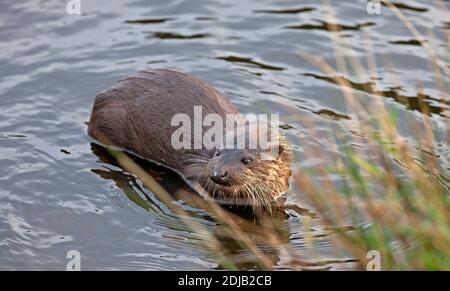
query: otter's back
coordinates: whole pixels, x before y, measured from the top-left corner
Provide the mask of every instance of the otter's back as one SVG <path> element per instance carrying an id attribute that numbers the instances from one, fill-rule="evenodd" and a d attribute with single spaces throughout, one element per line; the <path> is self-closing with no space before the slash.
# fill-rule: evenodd
<path id="1" fill-rule="evenodd" d="M 114 145 L 136 153 L 140 156 L 160 162 L 176 169 L 181 167 L 179 158 L 180 152 L 175 150 L 171 145 L 171 137 L 176 127 L 171 127 L 171 120 L 175 114 L 187 114 L 193 122 L 194 106 L 201 106 L 203 117 L 210 113 L 215 113 L 223 117 L 227 114 L 234 114 L 238 113 L 237 109 L 220 93 L 207 83 L 188 74 L 163 69 L 142 71 L 118 81 L 109 89 L 100 93 L 96 97 L 89 123 L 88 133 L 100 142 L 107 145 Z"/>

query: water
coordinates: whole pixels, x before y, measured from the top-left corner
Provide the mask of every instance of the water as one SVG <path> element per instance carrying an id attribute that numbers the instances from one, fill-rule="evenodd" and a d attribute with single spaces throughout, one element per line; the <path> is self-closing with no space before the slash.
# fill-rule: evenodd
<path id="1" fill-rule="evenodd" d="M 241 112 L 270 112 L 305 116 L 313 121 L 316 138 L 311 138 L 312 129 L 295 120 L 282 119 L 284 131 L 295 147 L 297 172 L 326 163 L 326 157 L 341 153 L 340 146 L 352 146 L 344 141 L 336 150 L 326 137 L 337 131 L 349 134 L 356 113 L 346 108 L 342 93 L 331 77 L 300 56 L 300 52 L 321 56 L 335 68 L 335 58 L 330 33 L 327 29 L 321 1 L 274 1 L 185 0 L 127 1 L 82 0 L 82 15 L 67 15 L 65 1 L 25 1 L 2 0 L 0 16 L 0 233 L 0 270 L 33 269 L 65 270 L 68 260 L 65 256 L 70 249 L 80 251 L 82 269 L 103 270 L 122 269 L 181 270 L 193 269 L 206 270 L 222 268 L 217 259 L 199 244 L 192 234 L 169 209 L 132 177 L 118 168 L 86 134 L 86 125 L 95 95 L 118 79 L 143 68 L 177 68 L 207 80 L 232 100 Z M 370 32 L 378 65 L 377 79 L 369 75 L 337 74 L 349 81 L 355 93 L 363 102 L 374 97 L 367 89 L 369 82 L 378 81 L 376 91 L 386 93 L 388 107 L 398 109 L 402 123 L 400 130 L 408 137 L 412 125 L 421 124 L 423 115 L 417 111 L 419 99 L 424 99 L 429 109 L 443 163 L 448 159 L 447 126 L 444 109 L 448 107 L 448 93 L 438 85 L 427 53 L 398 19 L 384 6 L 380 15 L 368 15 L 365 1 L 332 1 L 340 32 L 353 46 L 355 56 L 366 65 L 364 39 L 366 30 Z M 285 244 L 290 243 L 311 262 L 310 269 L 352 269 L 351 259 L 334 244 L 327 231 L 302 197 L 302 191 L 293 186 L 287 194 L 288 202 L 301 208 L 287 210 L 288 216 L 281 219 L 285 234 L 280 240 Z M 435 6 L 435 1 L 403 1 L 398 7 L 427 36 L 431 29 L 435 35 L 433 45 L 441 55 L 445 55 L 446 39 L 450 26 L 444 10 Z M 272 260 L 275 269 L 289 269 L 288 254 L 264 246 L 264 235 L 256 225 L 247 231 Z M 252 253 L 231 243 L 225 243 L 228 252 L 242 257 L 241 269 L 257 269 Z M 184 208 L 196 216 L 197 220 L 213 232 L 220 233 L 220 225 L 216 225 L 203 210 L 183 204 Z M 182 183 L 162 169 L 154 169 L 152 174 L 174 191 L 183 187 Z M 303 150 L 306 143 L 316 145 L 326 155 L 312 158 Z M 443 78 L 444 88 L 448 88 L 448 79 Z"/>

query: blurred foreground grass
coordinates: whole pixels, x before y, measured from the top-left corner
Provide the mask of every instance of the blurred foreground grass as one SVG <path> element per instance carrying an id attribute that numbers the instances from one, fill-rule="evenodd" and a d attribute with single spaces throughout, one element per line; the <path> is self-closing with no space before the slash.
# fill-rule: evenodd
<path id="1" fill-rule="evenodd" d="M 365 106 L 353 95 L 352 86 L 345 78 L 336 77 L 333 82 L 340 86 L 346 99 L 348 107 L 358 117 L 356 129 L 365 133 L 363 151 L 349 149 L 329 167 L 315 171 L 309 175 L 298 174 L 294 179 L 298 185 L 307 195 L 320 215 L 325 225 L 336 230 L 336 239 L 350 254 L 358 260 L 360 268 L 365 269 L 366 263 L 372 258 L 366 256 L 371 249 L 380 252 L 383 270 L 450 270 L 450 201 L 449 182 L 447 165 L 441 165 L 434 138 L 430 113 L 425 100 L 419 100 L 419 107 L 422 112 L 419 126 L 410 125 L 413 136 L 406 138 L 400 134 L 398 115 L 393 109 L 388 109 L 384 101 L 388 96 L 381 94 L 372 94 L 374 99 L 369 106 Z M 369 33 L 367 37 L 367 69 L 352 55 L 351 46 L 335 32 L 332 38 L 336 51 L 337 71 L 342 74 L 352 73 L 376 77 L 377 68 Z M 448 77 L 448 64 L 435 51 L 409 20 L 388 0 L 382 0 L 419 41 L 430 57 L 430 62 L 436 74 L 436 84 L 441 84 L 441 92 L 448 92 L 443 80 Z M 319 58 L 306 56 L 327 75 L 338 76 L 332 67 Z M 327 17 L 331 23 L 335 22 L 331 4 L 325 1 L 328 10 Z M 332 175 L 338 175 L 344 180 L 339 187 L 332 183 Z M 345 224 L 359 225 L 353 231 L 340 231 Z M 444 124 L 448 142 L 448 111 L 448 107 L 444 115 Z M 358 224 L 358 220 L 362 215 L 368 223 Z M 364 91 L 376 93 L 376 88 L 370 87 Z M 445 4 L 435 2 L 445 10 Z M 430 32 L 429 39 L 434 36 Z M 448 96 L 444 96 L 444 100 L 448 100 Z"/>

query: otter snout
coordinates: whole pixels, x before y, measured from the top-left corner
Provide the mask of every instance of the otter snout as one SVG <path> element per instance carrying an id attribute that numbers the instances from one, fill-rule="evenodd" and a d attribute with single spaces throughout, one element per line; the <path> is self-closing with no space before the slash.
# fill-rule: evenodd
<path id="1" fill-rule="evenodd" d="M 213 170 L 210 176 L 210 179 L 216 183 L 222 185 L 230 185 L 231 180 L 227 169 L 223 168 L 219 169 L 215 169 L 214 172 Z"/>

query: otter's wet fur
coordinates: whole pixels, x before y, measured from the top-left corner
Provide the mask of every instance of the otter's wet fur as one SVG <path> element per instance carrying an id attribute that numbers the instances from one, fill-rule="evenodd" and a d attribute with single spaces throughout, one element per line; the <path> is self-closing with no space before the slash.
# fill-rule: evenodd
<path id="1" fill-rule="evenodd" d="M 208 159 L 197 157 L 187 158 L 184 162 L 184 173 L 188 179 L 198 182 L 215 200 L 225 204 L 250 205 L 256 208 L 263 207 L 269 210 L 272 206 L 275 199 L 279 197 L 286 192 L 289 186 L 289 178 L 291 174 L 290 165 L 292 156 L 290 146 L 284 138 L 280 137 L 279 141 L 280 147 L 280 151 L 277 158 L 270 160 L 261 159 L 260 150 L 217 150 L 216 153 L 220 151 L 227 155 L 227 152 L 234 151 L 244 152 L 254 158 L 252 163 L 246 166 L 242 166 L 237 170 L 238 174 L 234 176 L 229 185 L 224 186 L 216 183 L 210 178 L 215 167 L 219 164 L 214 156 Z"/>
<path id="2" fill-rule="evenodd" d="M 195 106 L 201 106 L 203 117 L 211 113 L 217 114 L 225 120 L 228 114 L 240 114 L 228 99 L 207 83 L 188 74 L 171 70 L 159 69 L 139 72 L 117 82 L 109 89 L 97 94 L 88 126 L 88 134 L 102 144 L 118 147 L 136 154 L 144 158 L 157 162 L 177 171 L 186 179 L 202 187 L 212 197 L 220 202 L 231 204 L 248 204 L 254 207 L 262 206 L 270 209 L 275 199 L 288 190 L 292 155 L 291 147 L 284 137 L 279 136 L 279 155 L 273 160 L 264 160 L 259 157 L 260 150 L 221 150 L 224 154 L 219 159 L 216 149 L 206 149 L 176 150 L 171 143 L 172 134 L 177 128 L 171 125 L 172 117 L 177 114 L 185 114 L 193 120 Z M 219 165 L 227 167 L 234 172 L 227 185 L 218 184 L 210 178 Z M 245 155 L 252 158 L 253 162 L 245 167 L 228 157 L 239 157 Z"/>

